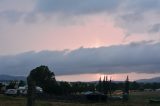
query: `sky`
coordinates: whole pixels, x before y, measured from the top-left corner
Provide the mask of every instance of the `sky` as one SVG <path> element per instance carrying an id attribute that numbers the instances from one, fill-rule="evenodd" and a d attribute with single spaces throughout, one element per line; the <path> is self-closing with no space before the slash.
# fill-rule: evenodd
<path id="1" fill-rule="evenodd" d="M 112 76 L 113 79 L 117 80 L 121 80 L 125 79 L 126 75 L 129 75 L 132 80 L 155 77 L 160 76 L 160 54 L 159 56 L 160 48 L 160 1 L 158 0 L 0 0 L 0 74 L 19 75 L 27 76 L 32 69 L 41 65 L 47 65 L 56 75 L 59 80 L 75 81 L 84 79 L 84 81 L 97 80 L 101 76 L 105 75 Z"/>

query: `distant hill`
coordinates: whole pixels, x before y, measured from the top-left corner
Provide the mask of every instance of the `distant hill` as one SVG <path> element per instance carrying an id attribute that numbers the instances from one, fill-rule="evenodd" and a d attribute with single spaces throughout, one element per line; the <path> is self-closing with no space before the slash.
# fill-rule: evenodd
<path id="1" fill-rule="evenodd" d="M 15 80 L 24 80 L 25 82 L 26 78 L 25 76 L 18 76 L 4 75 L 0 75 L 0 81 L 4 81 Z M 136 80 L 136 82 L 142 82 L 146 83 L 159 82 L 160 84 L 160 77 L 157 77 L 149 79 L 144 79 Z M 90 83 L 96 83 L 99 81 L 90 81 L 92 82 L 87 82 Z M 114 81 L 112 82 L 119 83 L 124 81 Z"/>
<path id="2" fill-rule="evenodd" d="M 160 77 L 154 77 L 156 78 L 146 79 L 142 79 L 135 81 L 137 82 L 141 82 L 148 83 L 146 82 L 150 83 L 155 82 L 159 82 L 160 84 Z"/>
<path id="3" fill-rule="evenodd" d="M 27 77 L 21 76 L 17 76 L 5 75 L 0 75 L 0 81 L 4 81 L 13 80 L 24 80 L 25 82 L 26 78 Z"/>

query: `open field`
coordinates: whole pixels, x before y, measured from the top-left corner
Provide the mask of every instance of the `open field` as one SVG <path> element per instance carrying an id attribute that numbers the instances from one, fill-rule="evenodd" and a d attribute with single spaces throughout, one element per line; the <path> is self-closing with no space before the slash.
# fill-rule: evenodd
<path id="1" fill-rule="evenodd" d="M 137 93 L 132 93 L 130 96 L 130 100 L 128 102 L 116 101 L 111 101 L 113 102 L 109 101 L 108 103 L 80 103 L 66 102 L 62 102 L 58 101 L 60 102 L 50 101 L 41 101 L 37 100 L 36 102 L 36 106 L 160 106 L 160 104 L 150 104 L 148 100 L 152 98 L 155 99 L 160 99 L 160 92 L 135 92 Z M 25 106 L 26 102 L 26 98 L 19 97 L 15 97 L 0 95 L 0 106 Z"/>

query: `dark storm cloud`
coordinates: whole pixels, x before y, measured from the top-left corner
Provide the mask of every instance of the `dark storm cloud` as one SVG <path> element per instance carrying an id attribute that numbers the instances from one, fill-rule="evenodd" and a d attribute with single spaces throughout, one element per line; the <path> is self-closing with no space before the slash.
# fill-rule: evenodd
<path id="1" fill-rule="evenodd" d="M 32 20 L 35 20 L 35 16 L 38 19 L 37 15 L 41 14 L 42 15 L 46 18 L 48 18 L 48 16 L 55 16 L 59 15 L 62 17 L 67 17 L 65 16 L 71 17 L 77 15 L 75 16 L 84 15 L 96 14 L 103 13 L 111 13 L 117 9 L 121 3 L 121 1 L 113 0 L 109 1 L 105 0 L 96 1 L 98 0 L 37 0 L 33 2 L 31 2 L 35 4 L 32 10 L 28 11 L 24 11 L 23 10 L 22 7 L 19 11 L 19 9 L 16 10 L 16 8 L 11 9 L 6 8 L 2 10 L 3 13 L 8 12 L 6 13 L 18 14 L 19 17 L 19 13 L 20 10 L 22 11 L 24 12 L 22 18 L 21 16 L 19 20 L 22 19 L 27 22 L 31 20 L 33 22 Z M 17 7 L 18 7 L 24 3 L 17 0 L 14 2 L 17 2 Z M 8 7 L 7 5 L 10 5 L 9 2 L 10 4 L 9 0 L 5 1 L 4 0 L 4 5 L 6 5 Z M 9 16 L 9 18 L 7 14 L 6 19 L 11 20 L 11 18 L 14 18 L 15 20 L 15 17 Z M 29 0 L 30 2 L 33 0 Z M 12 0 L 11 4 L 13 2 Z"/>
<path id="2" fill-rule="evenodd" d="M 70 15 L 72 14 L 74 15 L 87 14 L 98 13 L 112 11 L 118 8 L 118 7 L 121 3 L 121 1 L 115 0 L 109 0 L 111 1 L 103 0 L 98 0 L 100 1 L 94 0 L 38 0 L 37 3 L 37 4 L 35 9 L 40 12 L 47 13 L 62 13 Z"/>
<path id="3" fill-rule="evenodd" d="M 105 13 L 107 14 L 107 16 L 111 17 L 115 20 L 115 24 L 119 27 L 120 27 L 126 30 L 126 33 L 132 35 L 132 33 L 146 33 L 152 31 L 152 35 L 154 32 L 153 30 L 155 29 L 157 30 L 156 24 L 160 21 L 158 13 L 160 12 L 160 1 L 158 0 L 111 0 L 38 0 L 35 6 L 34 12 L 37 13 L 41 13 L 45 16 L 46 15 L 60 15 L 61 17 L 65 16 L 64 17 L 68 16 L 69 17 L 75 16 L 81 16 L 94 14 Z M 155 26 L 154 29 L 150 29 L 151 24 L 152 25 Z M 78 20 L 80 19 L 77 17 L 77 21 Z"/>
<path id="4" fill-rule="evenodd" d="M 44 18 L 48 20 L 49 22 L 48 18 L 53 19 L 50 17 L 55 16 L 59 17 L 57 21 L 63 21 L 61 20 L 70 21 L 75 16 L 89 16 L 93 14 L 99 14 L 103 13 L 106 14 L 106 17 L 110 17 L 114 19 L 115 25 L 122 28 L 127 31 L 126 32 L 126 33 L 132 35 L 132 33 L 146 33 L 150 31 L 150 26 L 153 26 L 160 22 L 159 18 L 160 6 L 160 1 L 158 0 L 35 0 L 37 1 L 28 0 L 29 4 L 34 4 L 33 7 L 29 7 L 34 9 L 27 9 L 27 6 L 24 10 L 26 11 L 23 11 L 22 4 L 22 0 L 21 2 L 17 0 L 11 2 L 11 1 L 7 0 L 3 0 L 2 4 L 3 2 L 4 9 L 0 10 L 0 16 L 2 16 L 2 13 L 7 12 L 4 18 L 12 21 L 22 20 L 26 22 L 26 24 L 36 22 L 40 19 L 40 20 Z M 18 5 L 13 8 L 14 9 L 8 9 L 10 4 L 8 3 L 14 3 Z M 80 17 L 76 17 L 76 20 L 80 20 L 82 18 Z M 16 7 L 22 6 L 21 7 L 21 8 L 16 10 Z M 20 13 L 20 9 L 21 11 L 23 13 Z"/>
<path id="5" fill-rule="evenodd" d="M 58 13 L 75 14 L 86 14 L 95 13 L 106 12 L 111 11 L 112 13 L 115 9 L 116 11 L 116 12 L 112 14 L 117 14 L 117 10 L 118 12 L 120 8 L 120 12 L 133 12 L 139 14 L 139 13 L 143 13 L 151 11 L 159 11 L 160 7 L 160 1 L 158 0 L 38 0 L 35 6 L 35 10 L 37 10 L 41 12 L 52 13 Z M 121 11 L 122 10 L 124 11 Z"/>
<path id="6" fill-rule="evenodd" d="M 57 75 L 75 74 L 86 73 L 120 73 L 127 72 L 148 73 L 159 73 L 160 71 L 160 54 L 159 56 L 160 48 L 160 43 L 155 44 L 150 41 L 148 42 L 144 41 L 142 42 L 137 43 L 133 43 L 126 45 L 120 45 L 107 47 L 93 48 L 81 48 L 71 51 L 50 51 L 32 52 L 28 52 L 16 55 L 6 56 L 1 56 L 0 59 L 0 73 L 3 74 L 24 75 L 28 74 L 30 70 L 40 65 L 48 65 L 52 71 L 53 70 L 56 74 Z"/>

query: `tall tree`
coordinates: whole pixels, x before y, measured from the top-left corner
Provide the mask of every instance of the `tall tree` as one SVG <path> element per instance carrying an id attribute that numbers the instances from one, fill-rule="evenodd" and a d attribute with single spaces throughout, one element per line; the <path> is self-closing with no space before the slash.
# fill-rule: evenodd
<path id="1" fill-rule="evenodd" d="M 28 99 L 27 106 L 34 106 L 35 96 L 35 91 L 36 91 L 35 87 L 38 86 L 42 87 L 44 91 L 49 93 L 54 89 L 51 89 L 55 86 L 53 85 L 56 84 L 55 76 L 53 72 L 51 72 L 47 66 L 40 66 L 32 70 L 27 78 L 28 90 Z"/>
<path id="2" fill-rule="evenodd" d="M 125 83 L 125 85 L 123 95 L 123 99 L 124 101 L 128 101 L 129 97 L 129 77 L 127 76 Z"/>
<path id="3" fill-rule="evenodd" d="M 36 82 L 36 86 L 39 86 L 43 88 L 44 92 L 49 93 L 53 93 L 52 90 L 55 89 L 53 88 L 57 86 L 57 83 L 55 77 L 54 72 L 51 72 L 47 66 L 42 66 L 38 67 L 34 69 L 30 72 L 30 76 L 32 76 Z"/>
<path id="4" fill-rule="evenodd" d="M 127 76 L 125 83 L 125 87 L 124 92 L 125 93 L 129 94 L 129 77 Z"/>
<path id="5" fill-rule="evenodd" d="M 105 78 L 104 88 L 104 92 L 107 96 L 108 95 L 109 87 L 109 85 L 108 76 L 105 76 Z"/>
<path id="6" fill-rule="evenodd" d="M 27 77 L 28 90 L 27 93 L 27 106 L 34 106 L 35 104 L 35 96 L 36 86 L 34 78 L 30 75 Z"/>
<path id="7" fill-rule="evenodd" d="M 100 76 L 99 82 L 97 88 L 99 92 L 102 92 L 102 81 Z"/>
<path id="8" fill-rule="evenodd" d="M 110 76 L 110 80 L 108 84 L 109 88 L 109 93 L 111 97 L 112 91 L 112 83 L 111 78 Z"/>
<path id="9" fill-rule="evenodd" d="M 105 76 L 104 76 L 102 84 L 102 89 L 103 93 L 105 93 L 106 87 L 106 81 Z"/>

